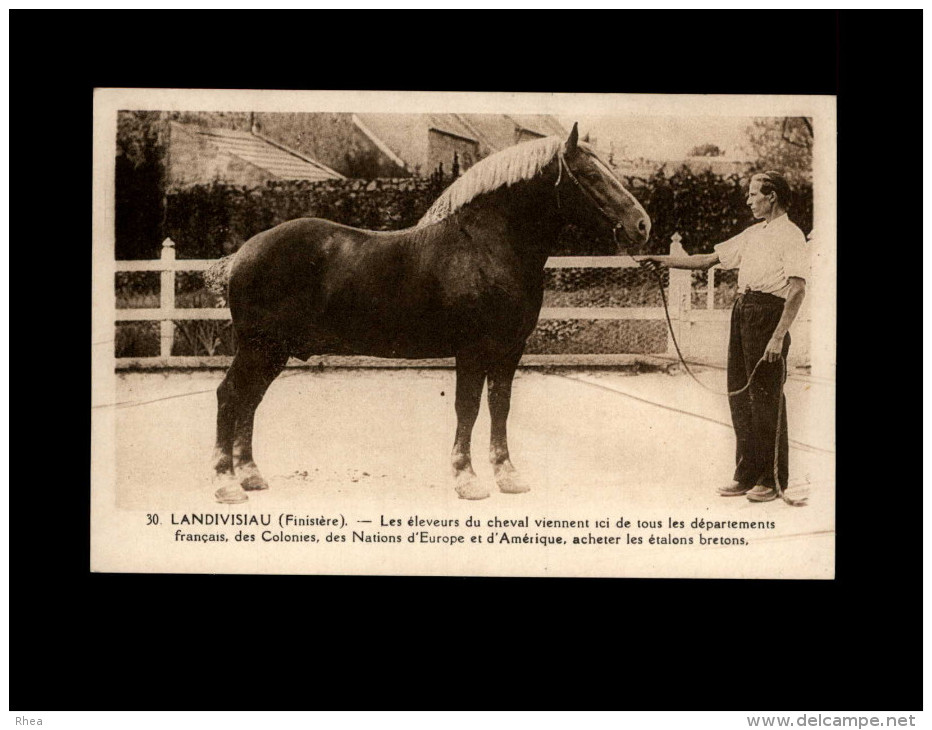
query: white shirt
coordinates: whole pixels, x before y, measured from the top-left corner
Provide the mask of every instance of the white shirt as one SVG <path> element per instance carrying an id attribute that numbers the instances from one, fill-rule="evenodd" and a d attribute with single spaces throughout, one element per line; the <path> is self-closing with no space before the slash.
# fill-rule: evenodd
<path id="1" fill-rule="evenodd" d="M 786 298 L 789 277 L 809 278 L 809 251 L 805 237 L 801 230 L 784 214 L 768 223 L 762 222 L 752 226 L 736 236 L 714 247 L 715 252 L 719 255 L 721 267 L 727 269 L 739 268 L 738 283 L 739 293 L 749 289 Z"/>

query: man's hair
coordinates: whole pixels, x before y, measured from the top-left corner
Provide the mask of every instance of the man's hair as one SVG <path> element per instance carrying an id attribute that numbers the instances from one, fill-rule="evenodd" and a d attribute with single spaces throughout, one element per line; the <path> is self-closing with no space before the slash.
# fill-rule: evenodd
<path id="1" fill-rule="evenodd" d="M 789 208 L 792 201 L 792 192 L 788 183 L 782 174 L 776 171 L 766 171 L 766 172 L 754 174 L 752 180 L 756 179 L 761 181 L 761 191 L 764 195 L 768 195 L 772 192 L 776 193 L 778 201 L 783 208 Z"/>

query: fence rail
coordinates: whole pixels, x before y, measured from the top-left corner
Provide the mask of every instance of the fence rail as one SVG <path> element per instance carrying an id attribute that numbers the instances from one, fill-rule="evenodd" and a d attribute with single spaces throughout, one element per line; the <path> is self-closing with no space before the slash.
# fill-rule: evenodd
<path id="1" fill-rule="evenodd" d="M 232 356 L 211 355 L 195 356 L 173 355 L 176 321 L 206 320 L 230 321 L 229 308 L 177 307 L 175 297 L 177 272 L 205 271 L 214 260 L 176 260 L 174 242 L 165 239 L 159 260 L 117 261 L 115 271 L 120 272 L 158 272 L 160 276 L 159 308 L 116 308 L 115 326 L 122 322 L 160 322 L 160 344 L 158 357 L 116 357 L 116 368 L 139 367 L 207 367 L 228 365 Z M 689 332 L 693 324 L 710 323 L 724 336 L 729 310 L 715 307 L 717 267 L 709 270 L 704 285 L 708 291 L 703 307 L 693 307 L 695 281 L 690 271 L 670 270 L 666 292 L 674 331 L 685 354 L 690 350 Z M 556 320 L 573 321 L 665 321 L 663 306 L 548 306 L 541 309 L 540 321 Z M 643 353 L 620 352 L 612 353 L 526 354 L 522 360 L 523 365 L 563 364 L 568 365 L 621 364 L 639 360 L 649 361 L 656 357 L 666 361 L 675 355 L 672 340 L 668 335 L 666 348 L 657 352 Z M 629 257 L 615 256 L 569 257 L 551 257 L 546 264 L 547 270 L 577 269 L 589 272 L 635 268 L 638 264 Z M 309 364 L 325 363 L 332 366 L 381 367 L 416 366 L 447 366 L 453 363 L 452 358 L 410 361 L 380 358 L 323 356 L 311 358 Z M 673 237 L 674 250 L 679 244 L 679 235 Z"/>

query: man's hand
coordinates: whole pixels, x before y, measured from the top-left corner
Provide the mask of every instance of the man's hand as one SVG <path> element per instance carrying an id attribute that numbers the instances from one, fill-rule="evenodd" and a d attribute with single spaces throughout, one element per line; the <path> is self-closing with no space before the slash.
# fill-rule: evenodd
<path id="1" fill-rule="evenodd" d="M 768 362 L 778 362 L 782 357 L 782 352 L 783 348 L 784 336 L 777 337 L 776 335 L 771 338 L 764 352 L 763 359 Z"/>
<path id="2" fill-rule="evenodd" d="M 657 273 L 661 271 L 663 267 L 656 256 L 644 255 L 646 256 L 631 256 L 639 265 L 643 269 L 655 273 Z"/>

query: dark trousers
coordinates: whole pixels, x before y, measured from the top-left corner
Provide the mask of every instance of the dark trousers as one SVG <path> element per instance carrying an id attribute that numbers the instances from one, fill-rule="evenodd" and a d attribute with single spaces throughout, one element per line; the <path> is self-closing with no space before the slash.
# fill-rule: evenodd
<path id="1" fill-rule="evenodd" d="M 782 378 L 784 366 L 779 362 L 761 362 L 748 390 L 729 399 L 736 439 L 736 466 L 734 481 L 748 485 L 775 486 L 773 464 L 778 406 L 782 398 L 783 404 L 779 433 L 778 476 L 783 489 L 788 485 L 788 436 L 785 399 L 782 394 Z M 728 360 L 727 385 L 729 391 L 737 391 L 745 386 L 774 332 L 783 312 L 784 300 L 777 296 L 751 291 L 739 296 L 732 311 Z M 790 345 L 790 337 L 788 333 L 784 339 L 782 351 L 785 363 Z"/>

